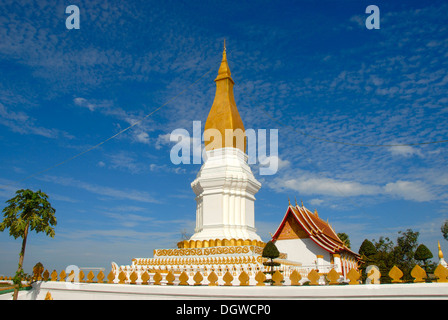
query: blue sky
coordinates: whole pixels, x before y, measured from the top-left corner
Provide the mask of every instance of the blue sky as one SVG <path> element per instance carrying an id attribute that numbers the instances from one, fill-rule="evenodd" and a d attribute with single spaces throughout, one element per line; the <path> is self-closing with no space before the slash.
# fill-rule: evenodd
<path id="1" fill-rule="evenodd" d="M 70 265 L 111 268 L 109 263 L 130 264 L 133 257 L 152 257 L 154 248 L 174 248 L 184 231 L 192 235 L 195 222 L 195 199 L 190 186 L 201 165 L 173 165 L 170 160 L 169 132 L 179 127 L 192 132 L 192 121 L 204 122 L 212 104 L 224 37 L 227 43 L 227 55 L 235 84 L 235 99 L 246 128 L 279 130 L 279 171 L 273 176 L 259 176 L 256 164 L 252 169 L 262 184 L 255 203 L 257 233 L 266 241 L 274 233 L 286 210 L 289 198 L 297 200 L 329 221 L 337 232 L 346 232 L 350 237 L 353 249 L 358 250 L 362 240 L 388 236 L 395 241 L 399 230 L 413 229 L 420 232 L 420 240 L 437 256 L 437 239 L 448 255 L 448 242 L 441 237 L 440 226 L 448 217 L 447 143 L 393 147 L 371 147 L 339 144 L 312 138 L 301 133 L 327 140 L 363 145 L 410 144 L 448 139 L 448 30 L 445 22 L 448 5 L 442 1 L 280 1 L 1 1 L 0 28 L 0 201 L 4 203 L 19 188 L 41 189 L 49 195 L 58 219 L 55 239 L 31 233 L 25 257 L 26 273 L 39 261 L 47 268 L 61 270 Z M 21 243 L 2 232 L 0 236 L 0 274 L 14 275 Z M 26 180 L 29 176 L 58 164 L 102 142 L 168 102 L 165 106 L 134 127 L 81 156 Z M 369 30 L 365 27 L 366 7 L 371 4 L 380 7 L 380 30 Z M 80 30 L 67 30 L 65 8 L 72 3 L 80 8 Z"/>

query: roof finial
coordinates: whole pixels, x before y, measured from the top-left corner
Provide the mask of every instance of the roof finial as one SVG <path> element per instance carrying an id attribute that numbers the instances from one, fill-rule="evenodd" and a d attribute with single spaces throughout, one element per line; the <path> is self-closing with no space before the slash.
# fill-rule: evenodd
<path id="1" fill-rule="evenodd" d="M 298 203 L 297 205 L 297 200 L 295 196 L 295 204 L 297 207 Z"/>
<path id="2" fill-rule="evenodd" d="M 288 201 L 290 207 L 291 205 L 290 200 L 288 196 Z"/>
<path id="3" fill-rule="evenodd" d="M 304 207 L 303 202 L 303 200 L 301 200 L 301 206 Z"/>
<path id="4" fill-rule="evenodd" d="M 440 243 L 438 240 L 438 255 L 439 259 L 442 259 L 443 257 L 443 253 L 441 249 Z"/>
<path id="5" fill-rule="evenodd" d="M 226 42 L 224 37 L 224 44 L 223 53 L 223 57 L 222 61 L 227 61 L 226 54 Z M 227 68 L 228 70 L 228 65 Z M 229 73 L 230 75 L 230 70 Z"/>

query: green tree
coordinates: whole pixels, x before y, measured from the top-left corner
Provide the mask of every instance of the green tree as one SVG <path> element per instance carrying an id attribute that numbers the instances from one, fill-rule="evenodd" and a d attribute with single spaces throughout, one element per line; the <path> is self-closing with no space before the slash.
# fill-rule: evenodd
<path id="1" fill-rule="evenodd" d="M 351 245 L 350 242 L 349 236 L 345 233 L 337 233 L 337 235 L 341 241 L 345 244 L 346 247 L 351 248 L 350 245 Z"/>
<path id="2" fill-rule="evenodd" d="M 428 269 L 427 260 L 433 258 L 433 254 L 432 253 L 424 244 L 420 244 L 417 248 L 414 255 L 415 260 L 423 261 L 424 268 L 427 273 L 428 271 Z"/>
<path id="3" fill-rule="evenodd" d="M 265 272 L 266 273 L 271 275 L 271 278 L 266 280 L 265 282 L 269 283 L 272 285 L 274 281 L 272 280 L 272 276 L 275 272 L 273 267 L 278 266 L 281 264 L 273 261 L 274 259 L 279 257 L 280 253 L 275 245 L 272 241 L 269 241 L 265 246 L 262 253 L 262 257 L 270 259 L 270 261 L 264 262 L 263 265 L 269 267 L 269 271 Z"/>
<path id="4" fill-rule="evenodd" d="M 361 263 L 360 267 L 361 275 L 362 282 L 364 283 L 367 277 L 366 273 L 366 269 L 368 265 L 373 264 L 374 260 L 372 257 L 378 252 L 372 242 L 367 239 L 365 239 L 362 243 L 358 251 L 358 252 L 361 257 Z"/>
<path id="5" fill-rule="evenodd" d="M 416 265 L 416 261 L 414 257 L 416 249 L 418 245 L 418 240 L 419 232 L 415 232 L 410 229 L 407 229 L 406 232 L 399 232 L 400 235 L 397 239 L 397 244 L 394 248 L 393 253 L 394 257 L 394 261 L 398 268 L 400 268 L 403 273 L 403 280 L 408 281 L 412 280 L 410 273 L 415 265 Z"/>
<path id="6" fill-rule="evenodd" d="M 367 239 L 365 239 L 361 245 L 359 250 L 358 253 L 363 257 L 368 258 L 371 256 L 376 254 L 377 253 L 377 249 L 375 247 L 372 242 Z"/>
<path id="7" fill-rule="evenodd" d="M 368 245 L 363 246 L 360 249 L 360 255 L 362 251 L 368 258 L 366 262 L 378 266 L 381 273 L 381 283 L 389 283 L 390 281 L 388 274 L 395 264 L 403 273 L 403 280 L 408 281 L 412 280 L 410 273 L 416 262 L 414 257 L 416 249 L 418 245 L 418 240 L 419 232 L 415 232 L 409 229 L 404 232 L 398 232 L 399 236 L 397 238 L 396 244 L 387 237 L 380 237 L 378 241 L 373 240 L 372 243 L 375 248 L 376 252 Z"/>
<path id="8" fill-rule="evenodd" d="M 372 264 L 376 265 L 379 269 L 381 273 L 381 277 L 380 279 L 381 283 L 389 283 L 390 279 L 388 276 L 388 272 L 391 270 L 395 263 L 393 254 L 394 244 L 388 237 L 380 237 L 378 241 L 373 240 L 374 245 L 377 252 L 374 256 L 372 256 L 373 260 L 374 260 Z"/>
<path id="9" fill-rule="evenodd" d="M 445 220 L 445 221 L 441 228 L 441 231 L 443 235 L 444 239 L 448 241 L 448 220 Z"/>
<path id="10" fill-rule="evenodd" d="M 16 196 L 5 202 L 8 204 L 3 210 L 4 218 L 0 226 L 0 231 L 4 231 L 5 229 L 9 229 L 9 234 L 15 238 L 22 238 L 22 245 L 19 257 L 18 269 L 14 278 L 15 289 L 13 299 L 17 300 L 19 290 L 21 286 L 21 282 L 25 275 L 23 268 L 23 264 L 28 233 L 30 229 L 35 231 L 36 233 L 45 232 L 47 236 L 54 237 L 55 233 L 53 226 L 57 224 L 55 214 L 55 210 L 48 201 L 48 196 L 40 190 L 36 192 L 28 189 L 24 190 L 16 190 Z"/>

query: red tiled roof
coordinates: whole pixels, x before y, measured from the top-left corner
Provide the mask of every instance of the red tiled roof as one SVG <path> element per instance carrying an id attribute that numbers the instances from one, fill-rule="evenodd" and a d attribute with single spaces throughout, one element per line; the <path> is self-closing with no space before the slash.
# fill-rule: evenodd
<path id="1" fill-rule="evenodd" d="M 286 213 L 281 223 L 276 232 L 272 237 L 273 242 L 277 240 L 289 216 L 290 217 L 291 215 L 300 226 L 318 246 L 331 253 L 338 253 L 347 252 L 359 257 L 359 255 L 348 248 L 339 238 L 329 223 L 321 219 L 317 214 L 310 211 L 302 205 L 302 207 L 289 205 Z"/>

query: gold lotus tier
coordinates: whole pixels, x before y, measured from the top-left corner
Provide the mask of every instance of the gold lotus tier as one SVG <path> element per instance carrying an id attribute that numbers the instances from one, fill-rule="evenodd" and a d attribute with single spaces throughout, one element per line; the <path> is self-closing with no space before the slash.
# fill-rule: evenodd
<path id="1" fill-rule="evenodd" d="M 232 265 L 239 264 L 237 265 L 246 264 L 261 264 L 262 260 L 262 256 L 241 256 L 237 257 L 210 257 L 188 258 L 175 258 L 165 259 L 151 258 L 147 259 L 143 258 L 133 259 L 133 265 L 148 266 L 168 266 L 175 267 L 173 266 L 194 265 L 196 266 L 201 265 Z"/>
<path id="2" fill-rule="evenodd" d="M 194 248 L 170 249 L 158 249 L 154 250 L 154 258 L 168 257 L 179 256 L 198 256 L 221 255 L 261 255 L 264 248 L 257 246 L 230 246 L 226 247 L 222 246 L 220 247 Z"/>
<path id="3" fill-rule="evenodd" d="M 247 239 L 212 239 L 208 240 L 185 240 L 177 243 L 178 248 L 184 248 L 182 249 L 193 248 L 199 248 L 218 247 L 225 246 L 223 247 L 232 246 L 245 246 L 250 245 L 259 247 L 264 248 L 265 244 L 264 242 L 255 240 Z"/>

